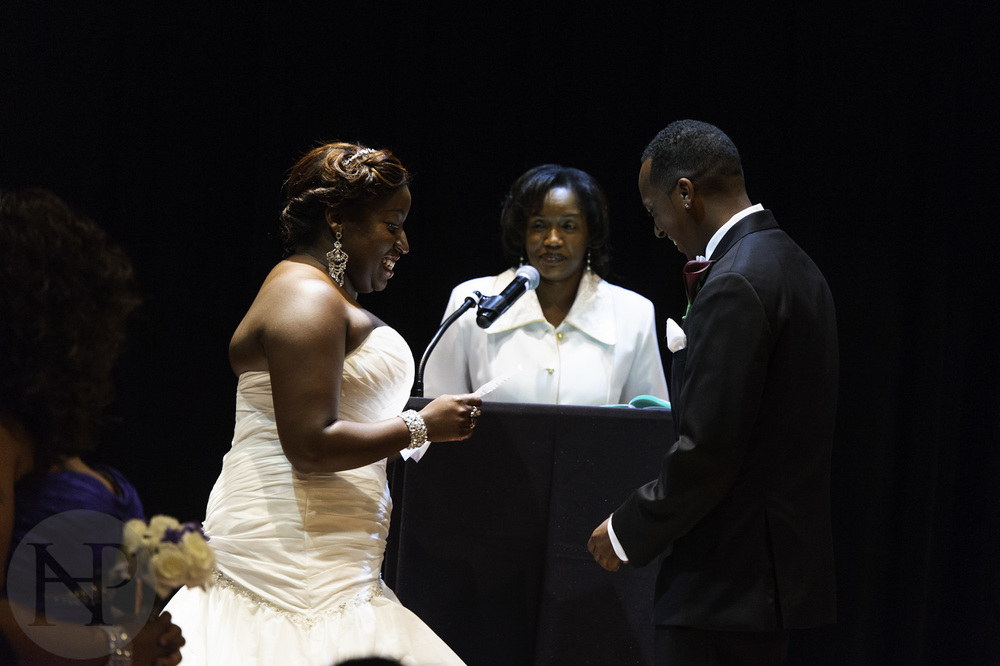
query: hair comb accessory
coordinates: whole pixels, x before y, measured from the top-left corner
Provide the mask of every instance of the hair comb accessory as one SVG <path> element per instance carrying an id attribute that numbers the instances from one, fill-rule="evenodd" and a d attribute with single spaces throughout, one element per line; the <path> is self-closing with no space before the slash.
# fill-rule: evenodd
<path id="1" fill-rule="evenodd" d="M 349 157 L 343 162 L 344 166 L 349 166 L 358 158 L 370 154 L 377 152 L 375 149 L 364 147 L 366 148 L 359 148 L 354 154 Z"/>

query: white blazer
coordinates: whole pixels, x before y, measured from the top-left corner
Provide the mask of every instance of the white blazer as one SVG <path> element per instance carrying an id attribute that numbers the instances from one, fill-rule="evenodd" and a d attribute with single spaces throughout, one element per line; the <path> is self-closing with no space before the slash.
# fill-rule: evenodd
<path id="1" fill-rule="evenodd" d="M 424 395 L 431 398 L 444 394 L 470 392 L 510 370 L 519 369 L 508 380 L 483 400 L 529 403 L 588 405 L 624 404 L 638 395 L 651 395 L 664 400 L 669 399 L 656 335 L 653 304 L 639 294 L 608 283 L 587 269 L 582 277 L 575 301 L 563 322 L 556 328 L 545 320 L 535 292 L 529 290 L 487 329 L 477 327 L 474 308 L 462 315 L 445 333 L 429 357 L 424 372 Z M 477 278 L 460 284 L 452 292 L 443 321 L 477 290 L 484 295 L 496 295 L 513 280 L 516 270 L 512 268 L 497 276 Z"/>

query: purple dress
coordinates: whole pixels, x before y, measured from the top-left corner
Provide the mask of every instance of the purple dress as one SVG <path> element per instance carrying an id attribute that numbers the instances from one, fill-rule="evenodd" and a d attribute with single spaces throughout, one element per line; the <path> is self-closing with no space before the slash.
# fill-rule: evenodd
<path id="1" fill-rule="evenodd" d="M 86 548 L 95 543 L 121 544 L 124 522 L 134 518 L 144 519 L 143 508 L 136 490 L 119 471 L 103 466 L 94 469 L 107 477 L 115 488 L 114 494 L 98 479 L 80 472 L 64 471 L 26 476 L 15 485 L 15 518 L 7 561 L 7 584 L 3 594 L 13 599 L 20 597 L 19 581 L 35 579 L 39 560 L 34 547 L 18 547 L 26 535 L 31 534 L 32 538 L 28 543 L 49 542 L 56 544 L 48 550 L 58 552 L 61 545 L 70 544 L 78 548 Z M 68 597 L 64 609 L 50 598 L 44 611 L 48 617 L 72 621 L 67 612 L 78 610 L 79 602 Z M 50 577 L 59 563 L 56 557 L 46 563 L 46 575 Z M 87 594 L 94 589 L 95 585 L 80 588 Z M 50 589 L 57 589 L 56 584 L 52 583 Z"/>
<path id="2" fill-rule="evenodd" d="M 117 494 L 112 494 L 102 482 L 87 474 L 71 471 L 63 471 L 40 475 L 30 475 L 20 480 L 15 487 L 15 522 L 11 544 L 12 548 L 38 523 L 56 514 L 71 510 L 89 510 L 101 512 L 125 522 L 134 518 L 144 519 L 143 507 L 136 490 L 120 472 L 108 466 L 94 466 L 94 470 L 108 477 L 116 488 Z"/>

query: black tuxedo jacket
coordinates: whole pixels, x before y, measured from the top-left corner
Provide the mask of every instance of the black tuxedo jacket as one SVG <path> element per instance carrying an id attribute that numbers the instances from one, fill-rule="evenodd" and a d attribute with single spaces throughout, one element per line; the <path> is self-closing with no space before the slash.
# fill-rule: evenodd
<path id="1" fill-rule="evenodd" d="M 833 301 L 825 279 L 810 258 L 779 228 L 769 210 L 749 215 L 728 231 L 712 256 L 716 259 L 684 322 L 688 347 L 674 354 L 671 395 L 678 438 L 664 455 L 658 479 L 635 491 L 613 515 L 613 527 L 632 564 L 643 566 L 664 553 L 655 590 L 654 621 L 660 624 L 731 630 L 766 630 L 806 628 L 835 621 L 835 588 L 830 512 L 830 466 L 838 376 L 838 345 Z"/>

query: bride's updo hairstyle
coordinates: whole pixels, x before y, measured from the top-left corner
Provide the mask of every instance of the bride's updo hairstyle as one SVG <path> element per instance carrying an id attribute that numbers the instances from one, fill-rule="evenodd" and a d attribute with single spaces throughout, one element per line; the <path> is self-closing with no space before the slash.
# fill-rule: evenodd
<path id="1" fill-rule="evenodd" d="M 329 211 L 337 220 L 357 220 L 374 207 L 391 197 L 394 192 L 410 182 L 410 176 L 399 160 L 387 149 L 378 150 L 351 143 L 335 142 L 317 147 L 306 154 L 292 167 L 285 186 L 287 202 L 280 218 L 282 240 L 288 252 L 313 243 L 322 229 L 326 228 L 326 217 Z"/>

